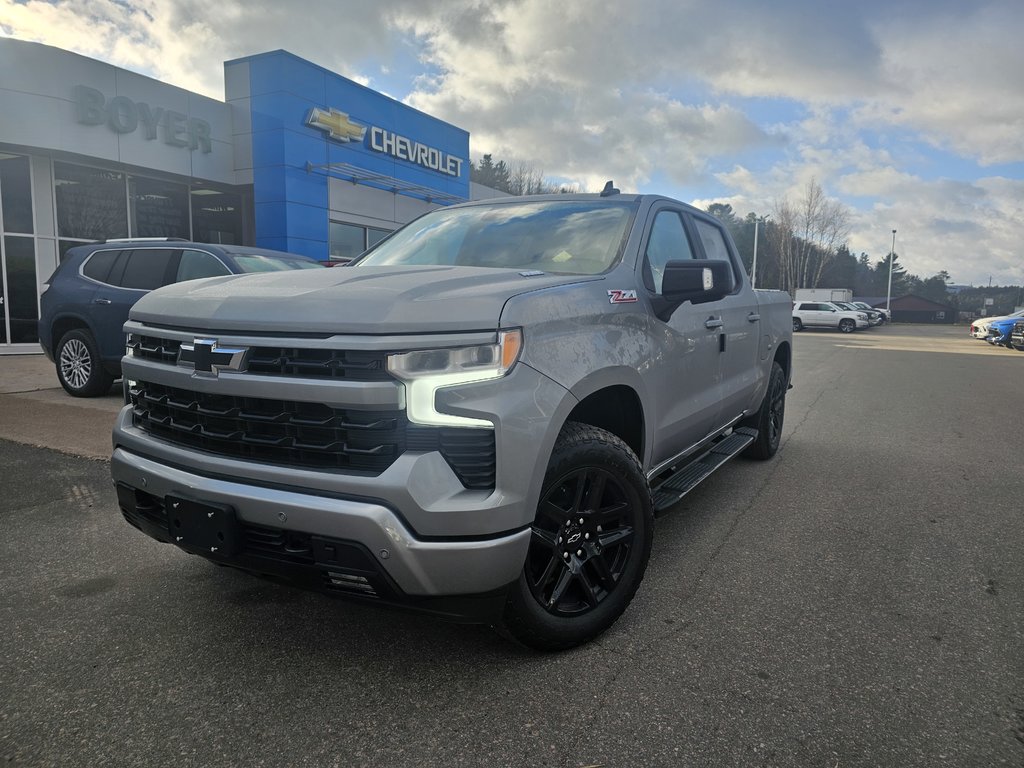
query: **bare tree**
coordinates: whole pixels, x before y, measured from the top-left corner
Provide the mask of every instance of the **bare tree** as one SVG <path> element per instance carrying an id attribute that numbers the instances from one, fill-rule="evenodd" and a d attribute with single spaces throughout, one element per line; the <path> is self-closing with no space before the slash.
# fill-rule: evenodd
<path id="1" fill-rule="evenodd" d="M 773 214 L 778 248 L 781 287 L 793 294 L 797 288 L 817 287 L 825 268 L 834 259 L 838 246 L 844 242 L 849 232 L 849 211 L 843 204 L 828 198 L 816 180 L 811 178 L 801 199 L 795 205 L 785 198 L 775 203 Z"/>
<path id="2" fill-rule="evenodd" d="M 787 197 L 774 202 L 772 214 L 772 225 L 767 232 L 778 261 L 779 287 L 793 294 L 797 286 L 799 270 L 798 251 L 796 245 L 797 211 Z"/>

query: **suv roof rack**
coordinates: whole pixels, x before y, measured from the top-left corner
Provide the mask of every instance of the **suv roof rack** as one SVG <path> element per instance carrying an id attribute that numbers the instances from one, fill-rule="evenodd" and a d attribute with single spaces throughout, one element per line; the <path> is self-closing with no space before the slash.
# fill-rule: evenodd
<path id="1" fill-rule="evenodd" d="M 179 237 L 131 237 L 127 238 L 108 238 L 103 242 L 107 243 L 144 242 L 190 242 L 188 239 Z"/>

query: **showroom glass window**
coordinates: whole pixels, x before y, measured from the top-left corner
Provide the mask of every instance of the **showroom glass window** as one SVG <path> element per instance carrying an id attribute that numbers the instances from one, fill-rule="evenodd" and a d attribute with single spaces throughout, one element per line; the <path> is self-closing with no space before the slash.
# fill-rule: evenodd
<path id="1" fill-rule="evenodd" d="M 242 196 L 234 192 L 227 192 L 205 187 L 194 187 L 190 193 L 193 235 L 193 239 L 198 242 L 224 244 L 243 244 L 242 225 Z"/>
<path id="2" fill-rule="evenodd" d="M 201 186 L 190 187 L 184 183 L 126 174 L 120 172 L 55 161 L 54 170 L 57 210 L 59 256 L 62 261 L 70 247 L 82 243 L 117 238 L 172 237 L 201 242 L 239 244 L 243 242 L 243 201 L 240 193 Z"/>
<path id="3" fill-rule="evenodd" d="M 188 187 L 182 184 L 141 177 L 130 177 L 128 182 L 130 206 L 130 229 L 132 237 L 172 237 L 188 239 L 190 235 L 189 216 L 189 200 Z"/>
<path id="4" fill-rule="evenodd" d="M 8 155 L 0 153 L 0 205 L 4 232 L 30 234 L 34 233 L 31 190 L 30 165 L 29 157 Z"/>
<path id="5" fill-rule="evenodd" d="M 35 249 L 30 163 L 28 157 L 0 153 L 0 222 L 3 234 L 0 242 L 0 343 L 37 343 L 38 295 Z"/>
<path id="6" fill-rule="evenodd" d="M 124 173 L 58 162 L 54 162 L 54 173 L 58 234 L 64 240 L 94 241 L 129 236 L 126 191 Z M 62 253 L 67 250 L 62 246 Z"/>
<path id="7" fill-rule="evenodd" d="M 390 234 L 389 230 L 350 224 L 334 221 L 330 223 L 330 256 L 332 260 L 341 261 L 349 261 Z"/>

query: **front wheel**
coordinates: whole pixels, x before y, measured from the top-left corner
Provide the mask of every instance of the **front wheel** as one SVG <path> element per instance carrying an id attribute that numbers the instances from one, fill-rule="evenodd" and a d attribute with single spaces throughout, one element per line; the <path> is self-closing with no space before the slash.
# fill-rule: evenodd
<path id="1" fill-rule="evenodd" d="M 653 528 L 653 511 L 648 484 L 635 454 L 621 439 L 602 429 L 572 421 L 564 427 L 556 443 L 547 470 L 523 571 L 510 592 L 503 618 L 503 630 L 524 645 L 541 650 L 561 650 L 587 642 L 611 626 L 628 606 L 643 578 L 651 548 Z"/>
<path id="2" fill-rule="evenodd" d="M 839 324 L 839 330 L 844 333 L 853 333 L 856 329 L 856 324 L 854 320 L 848 319 L 842 319 Z"/>
<path id="3" fill-rule="evenodd" d="M 802 331 L 803 327 L 804 327 L 802 321 L 798 318 L 793 318 L 793 331 L 796 332 Z"/>

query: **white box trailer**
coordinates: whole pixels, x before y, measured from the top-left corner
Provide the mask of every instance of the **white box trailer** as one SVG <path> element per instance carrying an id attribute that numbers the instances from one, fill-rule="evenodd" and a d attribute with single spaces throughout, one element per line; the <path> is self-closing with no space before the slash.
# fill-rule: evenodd
<path id="1" fill-rule="evenodd" d="M 853 293 L 852 289 L 835 288 L 807 288 L 805 289 L 797 289 L 795 295 L 795 301 L 852 301 L 853 297 Z"/>

